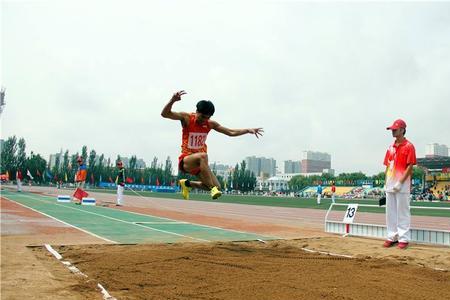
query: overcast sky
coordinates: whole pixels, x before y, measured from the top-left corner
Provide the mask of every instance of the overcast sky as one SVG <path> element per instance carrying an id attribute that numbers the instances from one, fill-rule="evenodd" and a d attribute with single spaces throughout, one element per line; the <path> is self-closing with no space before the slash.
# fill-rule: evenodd
<path id="1" fill-rule="evenodd" d="M 285 160 L 300 160 L 303 149 L 331 153 L 333 167 L 338 172 L 362 171 L 371 175 L 383 170 L 382 159 L 393 137 L 385 128 L 398 118 L 403 118 L 408 125 L 407 138 L 415 144 L 418 156 L 423 156 L 426 144 L 435 142 L 450 145 L 450 2 L 370 2 L 230 1 L 62 1 L 2 1 L 1 13 L 2 39 L 1 85 L 7 88 L 6 106 L 1 117 L 3 139 L 13 135 L 26 138 L 28 154 L 30 149 L 45 156 L 67 149 L 73 154 L 85 145 L 109 157 L 136 155 L 149 163 L 155 155 L 161 160 L 170 155 L 174 162 L 180 153 L 181 129 L 179 122 L 163 119 L 159 114 L 175 90 L 184 89 L 189 93 L 173 106 L 175 111 L 194 111 L 198 99 L 211 99 L 216 107 L 215 120 L 229 128 L 264 127 L 265 135 L 259 140 L 250 135 L 231 138 L 212 131 L 208 138 L 210 160 L 233 165 L 247 156 L 255 155 L 275 158 L 281 171 Z"/>

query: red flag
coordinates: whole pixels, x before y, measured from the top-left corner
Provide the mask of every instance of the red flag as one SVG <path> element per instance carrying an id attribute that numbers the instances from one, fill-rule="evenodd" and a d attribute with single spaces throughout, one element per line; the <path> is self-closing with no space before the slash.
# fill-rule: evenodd
<path id="1" fill-rule="evenodd" d="M 141 177 L 141 183 L 144 184 L 144 179 L 145 178 Z"/>
<path id="2" fill-rule="evenodd" d="M 126 180 L 127 183 L 133 183 L 133 179 L 129 177 L 127 177 Z"/>
<path id="3" fill-rule="evenodd" d="M 160 185 L 159 178 L 157 178 L 156 181 L 156 185 L 159 186 Z"/>
<path id="4" fill-rule="evenodd" d="M 91 174 L 91 184 L 95 183 L 94 182 L 94 176 L 95 175 Z"/>
<path id="5" fill-rule="evenodd" d="M 80 188 L 77 188 L 74 193 L 73 196 L 75 198 L 79 200 L 80 200 L 84 197 L 87 197 L 88 195 L 89 194 Z"/>

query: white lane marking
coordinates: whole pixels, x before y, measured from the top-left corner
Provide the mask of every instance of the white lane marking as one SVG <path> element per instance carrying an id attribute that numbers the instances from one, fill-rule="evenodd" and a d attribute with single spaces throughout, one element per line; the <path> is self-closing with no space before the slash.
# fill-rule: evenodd
<path id="1" fill-rule="evenodd" d="M 172 225 L 185 224 L 191 224 L 187 222 L 146 222 L 136 221 L 138 222 L 133 222 L 131 223 L 138 224 L 145 224 L 160 225 L 158 224 L 166 225 L 170 225 L 174 224 Z"/>
<path id="2" fill-rule="evenodd" d="M 330 252 L 318 251 L 305 248 L 302 248 L 300 249 L 306 252 L 314 253 L 318 253 L 333 256 L 335 256 L 349 258 L 354 258 L 353 256 L 340 254 L 332 253 Z"/>
<path id="3" fill-rule="evenodd" d="M 195 223 L 190 222 L 186 224 L 191 224 L 215 229 L 234 232 L 242 234 L 253 235 L 262 236 L 267 238 L 280 239 L 284 239 L 276 236 L 272 236 L 262 235 L 254 233 L 241 231 L 232 229 L 224 228 L 196 223 Z M 148 215 L 141 213 L 126 211 L 127 213 L 145 216 L 147 217 L 156 218 L 172 221 L 174 222 L 178 222 L 178 220 L 168 218 L 164 217 L 157 217 L 150 215 Z M 108 207 L 103 207 L 101 208 L 117 211 L 116 209 Z M 56 204 L 67 208 L 75 209 L 77 208 L 72 208 L 67 206 L 58 204 L 56 202 Z M 50 200 L 53 200 L 53 197 L 49 196 L 41 196 L 44 197 L 50 198 Z M 147 226 L 141 226 L 150 229 L 158 230 Z M 197 210 L 187 209 L 189 211 L 195 211 Z M 139 224 L 135 224 L 133 225 L 140 226 Z M 208 240 L 202 240 L 204 241 L 211 242 Z M 79 210 L 85 212 L 87 212 L 86 211 L 78 209 Z M 134 222 L 137 223 L 144 223 L 142 222 Z M 194 239 L 196 238 L 188 237 Z M 29 196 L 30 198 L 35 199 L 33 198 Z M 238 215 L 240 214 L 236 214 L 234 215 Z M 126 222 L 128 221 L 124 221 L 122 222 Z M 108 216 L 103 216 L 106 217 Z"/>
<path id="4" fill-rule="evenodd" d="M 63 259 L 61 258 L 63 257 L 48 244 L 45 244 L 45 248 L 59 260 Z"/>
<path id="5" fill-rule="evenodd" d="M 82 276 L 87 278 L 88 276 L 82 272 L 76 267 L 72 265 L 69 261 L 62 261 L 62 256 L 48 244 L 45 244 L 45 248 L 59 260 L 64 265 L 73 273 L 76 275 Z M 103 296 L 103 299 L 108 300 L 116 300 L 116 298 L 112 297 L 102 285 L 98 283 L 97 285 L 100 289 Z"/>
<path id="6" fill-rule="evenodd" d="M 103 299 L 106 300 L 114 300 L 117 298 L 112 297 L 104 287 L 103 287 L 99 282 L 97 286 L 100 288 L 102 295 L 103 293 Z"/>
<path id="7" fill-rule="evenodd" d="M 34 211 L 38 213 L 48 217 L 54 220 L 62 223 L 70 227 L 74 228 L 83 232 L 90 235 L 108 242 L 111 243 L 117 243 L 117 242 L 100 236 L 88 231 L 66 222 L 49 215 L 45 213 L 39 211 L 28 206 L 22 204 L 7 197 L 3 195 L 1 196 L 4 197 L 4 198 L 21 206 Z"/>
<path id="8" fill-rule="evenodd" d="M 146 229 L 165 233 L 169 234 L 188 238 L 205 242 L 210 242 L 210 240 L 202 239 L 189 236 L 173 232 L 157 229 L 151 227 L 133 223 L 134 222 L 126 221 L 119 219 L 88 211 L 56 203 L 38 199 L 32 197 L 24 194 L 22 195 L 38 201 L 53 204 L 69 209 L 80 211 L 84 213 L 90 214 L 109 219 L 124 223 L 133 225 L 141 227 Z"/>
<path id="9" fill-rule="evenodd" d="M 236 230 L 225 228 L 202 224 L 190 222 L 187 223 L 199 226 L 212 228 L 220 230 L 235 232 L 243 234 L 253 235 L 262 236 L 268 238 L 281 239 L 285 239 L 280 237 L 274 236 L 270 236 L 257 234 L 255 233 L 247 232 Z M 149 217 L 153 217 L 172 221 L 174 222 L 178 222 L 178 220 L 168 218 L 164 217 L 158 217 L 151 215 L 147 215 L 142 213 L 127 211 L 126 212 L 133 214 L 145 216 Z M 170 211 L 174 211 L 174 207 L 169 207 Z M 115 210 L 114 208 L 105 207 L 106 209 L 110 209 Z M 199 212 L 196 210 L 192 210 L 190 211 Z M 139 222 L 137 223 L 141 223 L 143 222 Z M 245 216 L 247 215 L 242 215 Z"/>

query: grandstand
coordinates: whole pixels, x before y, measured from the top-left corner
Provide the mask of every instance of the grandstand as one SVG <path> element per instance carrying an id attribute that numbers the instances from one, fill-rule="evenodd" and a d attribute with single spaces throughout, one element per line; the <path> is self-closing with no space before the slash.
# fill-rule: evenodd
<path id="1" fill-rule="evenodd" d="M 335 191 L 336 196 L 342 196 L 346 194 L 351 192 L 351 191 L 356 188 L 353 186 L 336 186 L 336 193 Z M 331 188 L 332 187 L 328 186 L 323 189 L 323 194 L 329 196 L 327 195 L 331 196 L 332 192 L 331 193 Z"/>
<path id="2" fill-rule="evenodd" d="M 450 157 L 442 156 L 436 156 L 432 157 L 418 158 L 417 160 L 418 166 L 425 170 L 426 174 L 425 179 L 426 186 L 430 186 L 430 192 L 433 193 L 434 197 L 439 198 L 440 194 L 446 194 L 448 197 L 450 190 Z"/>
<path id="3" fill-rule="evenodd" d="M 439 181 L 431 188 L 430 189 L 434 196 L 439 199 L 441 194 L 443 196 L 446 198 L 443 200 L 448 200 L 447 197 L 449 196 L 450 188 L 450 181 Z"/>
<path id="4" fill-rule="evenodd" d="M 350 199 L 367 198 L 376 198 L 384 194 L 383 188 L 379 187 L 373 187 L 367 188 L 369 187 L 353 186 L 336 186 L 336 196 Z M 299 194 L 306 197 L 311 197 L 316 195 L 317 191 L 317 186 L 308 186 L 302 190 Z M 331 186 L 324 186 L 322 193 L 324 196 L 331 197 L 332 192 L 331 191 Z"/>

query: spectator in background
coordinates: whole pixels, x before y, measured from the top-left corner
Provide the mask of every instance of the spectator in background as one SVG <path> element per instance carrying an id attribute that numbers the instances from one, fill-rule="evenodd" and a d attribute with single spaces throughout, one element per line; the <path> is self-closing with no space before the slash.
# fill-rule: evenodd
<path id="1" fill-rule="evenodd" d="M 83 163 L 83 159 L 80 155 L 77 159 L 78 167 L 77 171 L 76 171 L 74 180 L 76 189 L 75 192 L 73 196 L 73 200 L 75 204 L 81 204 L 81 202 L 83 197 L 87 197 L 87 194 L 84 190 L 85 181 L 87 176 L 87 169 L 86 165 Z"/>
<path id="2" fill-rule="evenodd" d="M 331 188 L 332 203 L 335 203 L 335 199 L 336 187 L 333 181 Z"/>
<path id="3" fill-rule="evenodd" d="M 125 181 L 125 169 L 123 166 L 123 164 L 121 160 L 117 161 L 118 174 L 116 178 L 117 192 L 117 197 L 116 206 L 122 206 L 123 204 L 123 196 Z"/>
<path id="4" fill-rule="evenodd" d="M 84 189 L 85 182 L 87 175 L 87 168 L 83 161 L 83 159 L 82 157 L 78 157 L 77 160 L 78 166 L 79 164 L 77 171 L 75 175 L 75 179 L 76 187 L 79 188 Z"/>
<path id="5" fill-rule="evenodd" d="M 317 187 L 317 204 L 319 205 L 321 204 L 322 188 L 321 184 L 320 183 Z"/>
<path id="6" fill-rule="evenodd" d="M 16 177 L 17 189 L 18 192 L 22 192 L 22 185 L 23 177 L 22 173 L 20 169 L 18 169 L 16 173 Z"/>

